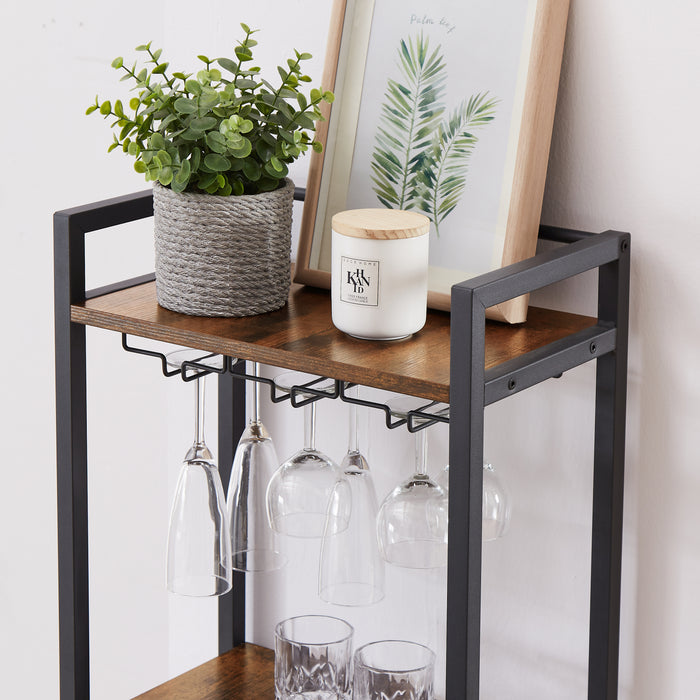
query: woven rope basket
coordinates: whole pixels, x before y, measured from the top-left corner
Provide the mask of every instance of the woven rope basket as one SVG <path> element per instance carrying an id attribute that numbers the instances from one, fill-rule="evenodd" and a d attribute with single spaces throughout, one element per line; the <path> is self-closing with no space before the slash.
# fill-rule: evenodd
<path id="1" fill-rule="evenodd" d="M 190 315 L 231 317 L 255 315 L 281 308 L 287 301 L 290 285 L 290 257 L 292 210 L 294 186 L 291 180 L 286 179 L 283 187 L 273 192 L 240 196 L 220 196 L 191 193 L 177 193 L 154 182 L 155 270 L 158 303 L 165 308 Z"/>

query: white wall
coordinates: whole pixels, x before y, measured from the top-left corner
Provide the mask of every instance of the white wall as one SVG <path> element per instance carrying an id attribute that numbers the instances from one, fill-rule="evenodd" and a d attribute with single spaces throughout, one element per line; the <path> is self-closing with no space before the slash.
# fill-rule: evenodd
<path id="1" fill-rule="evenodd" d="M 700 335 L 695 299 L 700 293 L 697 200 L 700 153 L 695 135 L 700 99 L 700 8 L 689 0 L 663 4 L 646 0 L 573 0 L 543 219 L 547 223 L 594 230 L 617 228 L 634 234 L 620 697 L 632 700 L 685 700 L 697 694 L 700 555 L 696 435 L 699 418 L 700 375 L 694 369 Z M 328 9 L 326 2 L 261 0 L 244 11 L 229 3 L 151 5 L 127 1 L 114 6 L 70 0 L 60 5 L 44 1 L 0 9 L 3 159 L 0 191 L 6 243 L 2 284 L 3 311 L 2 440 L 6 446 L 0 504 L 0 689 L 2 697 L 57 698 L 57 659 L 51 214 L 54 210 L 146 187 L 124 157 L 104 154 L 109 132 L 99 118 L 81 116 L 95 92 L 115 94 L 111 59 L 150 37 L 178 62 L 200 52 L 223 54 L 230 50 L 239 20 L 261 27 L 262 64 L 272 66 L 292 45 L 316 54 L 315 75 L 319 74 Z M 94 697 L 127 698 L 214 654 L 212 607 L 169 600 L 162 587 L 162 555 L 170 492 L 189 435 L 190 387 L 161 378 L 148 360 L 122 354 L 116 334 L 89 330 L 91 533 Z M 593 376 L 593 367 L 582 367 L 487 411 L 486 453 L 509 482 L 515 505 L 510 536 L 484 550 L 484 698 L 585 698 Z M 353 614 L 359 635 L 372 636 L 377 628 L 403 631 L 394 609 L 417 611 L 440 590 L 439 581 L 413 576 L 400 593 L 400 580 L 390 575 L 389 587 L 397 593 L 381 614 Z M 148 231 L 126 232 L 110 249 L 91 244 L 94 283 L 150 267 Z M 410 440 L 372 425 L 370 455 L 380 492 L 391 487 L 411 459 Z M 269 641 L 271 624 L 280 616 L 323 606 L 313 599 L 311 576 L 298 590 L 254 601 L 254 638 Z M 283 458 L 301 441 L 300 416 L 281 406 L 265 411 Z M 319 409 L 320 446 L 339 458 L 344 448 L 344 407 Z M 594 277 L 543 296 L 545 302 L 584 312 L 593 308 Z M 445 433 L 438 428 L 431 436 L 434 470 L 446 460 Z M 437 635 L 426 610 L 414 629 L 427 638 Z M 300 548 L 297 561 L 313 563 L 315 552 Z M 280 582 L 272 579 L 263 587 L 273 593 Z"/>

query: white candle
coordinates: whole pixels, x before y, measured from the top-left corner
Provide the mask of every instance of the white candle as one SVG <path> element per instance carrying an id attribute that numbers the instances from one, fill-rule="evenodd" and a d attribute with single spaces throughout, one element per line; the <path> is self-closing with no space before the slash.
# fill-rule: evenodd
<path id="1" fill-rule="evenodd" d="M 389 340 L 404 338 L 419 331 L 425 323 L 427 298 L 429 219 L 420 213 L 387 209 L 359 209 L 336 213 L 332 219 L 332 319 L 336 327 L 352 336 L 364 339 Z"/>

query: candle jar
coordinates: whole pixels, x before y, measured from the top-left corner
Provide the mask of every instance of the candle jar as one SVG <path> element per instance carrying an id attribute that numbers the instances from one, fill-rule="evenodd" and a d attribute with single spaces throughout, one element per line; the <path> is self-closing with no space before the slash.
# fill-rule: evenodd
<path id="1" fill-rule="evenodd" d="M 407 337 L 421 329 L 425 323 L 427 302 L 429 218 L 416 212 L 386 209 L 358 209 L 337 213 L 332 218 L 332 271 L 331 275 L 332 319 L 335 326 L 349 335 L 362 339 L 393 340 Z"/>

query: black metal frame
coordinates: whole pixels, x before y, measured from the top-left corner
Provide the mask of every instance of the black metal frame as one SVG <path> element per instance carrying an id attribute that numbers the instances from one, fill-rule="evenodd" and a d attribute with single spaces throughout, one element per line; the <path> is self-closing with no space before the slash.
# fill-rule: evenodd
<path id="1" fill-rule="evenodd" d="M 614 232 L 596 234 L 542 226 L 539 237 L 567 244 L 556 249 L 452 287 L 450 423 L 467 429 L 450 431 L 450 493 L 447 638 L 447 700 L 478 700 L 481 587 L 481 510 L 484 407 L 592 359 L 597 359 L 589 657 L 589 700 L 612 700 L 617 697 L 628 314 L 629 302 L 629 234 Z M 85 326 L 70 322 L 70 306 L 89 298 L 152 280 L 152 273 L 91 291 L 85 291 L 85 234 L 152 215 L 152 193 L 147 191 L 55 213 L 54 225 L 58 522 L 60 657 L 60 697 L 64 700 L 89 699 L 89 643 L 86 360 Z M 595 268 L 599 270 L 597 325 L 486 371 L 484 367 L 485 308 Z M 411 412 L 406 419 L 394 420 L 387 406 L 345 395 L 346 384 L 337 380 L 331 394 L 306 386 L 276 396 L 271 380 L 245 374 L 245 364 L 225 357 L 218 381 L 219 460 L 223 483 L 227 484 L 235 446 L 244 427 L 245 394 L 243 378 L 269 383 L 274 401 L 290 400 L 295 407 L 328 396 L 385 410 L 387 427 L 405 425 L 413 432 L 448 418 L 427 412 L 430 404 Z M 245 575 L 235 573 L 233 592 L 219 599 L 219 647 L 220 653 L 245 640 Z M 211 370 L 195 360 L 181 374 L 186 380 Z M 123 345 L 128 351 L 159 355 L 129 346 L 124 336 Z M 295 199 L 303 199 L 303 190 L 296 189 Z"/>

